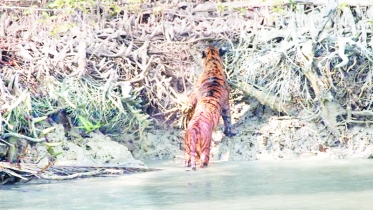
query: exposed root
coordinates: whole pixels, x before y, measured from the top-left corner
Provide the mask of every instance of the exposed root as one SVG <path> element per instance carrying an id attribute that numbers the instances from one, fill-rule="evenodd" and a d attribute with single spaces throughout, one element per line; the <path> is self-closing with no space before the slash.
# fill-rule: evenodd
<path id="1" fill-rule="evenodd" d="M 118 2 L 90 1 L 91 5 L 79 5 L 75 7 L 47 8 L 37 2 L 38 7 L 25 7 L 9 3 L 1 5 L 0 30 L 0 114 L 0 133 L 2 140 L 14 146 L 9 140 L 13 138 L 36 142 L 44 142 L 46 133 L 53 128 L 53 123 L 61 121 L 61 112 L 69 120 L 63 119 L 69 126 L 80 128 L 83 134 L 98 128 L 107 134 L 135 132 L 138 139 L 142 138 L 145 131 L 153 122 L 176 124 L 180 122 L 182 111 L 188 106 L 181 98 L 187 94 L 200 72 L 200 50 L 207 45 L 230 47 L 230 51 L 225 58 L 227 75 L 232 84 L 271 108 L 285 114 L 317 122 L 321 121 L 338 139 L 342 137 L 350 125 L 365 123 L 371 124 L 373 117 L 370 113 L 373 103 L 372 87 L 373 67 L 373 41 L 370 35 L 372 29 L 373 9 L 366 1 L 344 2 L 331 1 L 328 5 L 323 1 L 304 2 L 295 0 L 290 2 L 266 1 L 216 3 L 208 2 L 198 5 L 191 2 L 140 2 L 124 1 Z M 307 116 L 298 116 L 303 110 Z M 32 119 L 44 119 L 37 122 Z"/>
<path id="2" fill-rule="evenodd" d="M 39 166 L 35 165 L 28 164 L 24 165 L 23 164 L 16 166 L 4 162 L 0 162 L 0 174 L 2 178 L 1 185 L 10 184 L 19 181 L 24 182 L 28 182 L 34 179 L 41 179 L 38 181 L 47 180 L 69 180 L 77 178 L 83 178 L 96 176 L 112 176 L 124 174 L 128 174 L 142 172 L 146 172 L 155 171 L 159 169 L 138 168 L 124 167 L 109 167 L 105 166 L 101 167 L 77 166 L 70 166 L 50 167 L 46 170 L 42 170 Z"/>

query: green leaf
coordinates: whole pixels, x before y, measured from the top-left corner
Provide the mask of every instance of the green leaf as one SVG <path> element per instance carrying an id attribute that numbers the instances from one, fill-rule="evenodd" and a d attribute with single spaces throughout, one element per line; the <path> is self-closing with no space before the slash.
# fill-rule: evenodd
<path id="1" fill-rule="evenodd" d="M 82 126 L 78 126 L 78 128 L 85 128 L 83 129 L 87 132 L 85 133 L 90 133 L 92 131 L 101 127 L 102 125 L 100 123 L 93 125 L 95 124 L 93 124 L 85 118 L 79 115 L 78 118 L 79 121 Z"/>

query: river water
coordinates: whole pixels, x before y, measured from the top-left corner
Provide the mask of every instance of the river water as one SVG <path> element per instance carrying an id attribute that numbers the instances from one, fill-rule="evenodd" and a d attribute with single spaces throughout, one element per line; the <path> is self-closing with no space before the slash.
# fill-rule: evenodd
<path id="1" fill-rule="evenodd" d="M 283 161 L 265 162 L 261 161 L 243 162 L 212 162 L 208 168 L 190 171 L 180 165 L 183 164 L 168 161 L 148 163 L 151 167 L 160 168 L 161 171 L 134 174 L 117 177 L 109 177 L 91 178 L 45 184 L 35 184 L 0 186 L 0 210 L 25 209 L 30 210 L 35 209 L 110 209 L 114 210 L 119 209 L 199 209 L 203 210 L 216 209 L 316 209 L 373 209 L 373 160 L 298 160 L 296 161 Z"/>

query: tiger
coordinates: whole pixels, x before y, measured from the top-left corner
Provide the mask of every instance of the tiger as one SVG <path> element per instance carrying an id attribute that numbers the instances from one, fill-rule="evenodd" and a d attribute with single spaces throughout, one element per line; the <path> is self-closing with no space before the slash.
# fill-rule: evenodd
<path id="1" fill-rule="evenodd" d="M 226 75 L 223 69 L 223 62 L 221 57 L 227 50 L 209 46 L 202 53 L 202 59 L 203 71 L 196 83 L 196 86 L 189 96 L 189 105 L 194 112 L 187 126 L 184 141 L 185 167 L 192 167 L 192 170 L 196 170 L 196 166 L 197 156 L 200 160 L 200 167 L 203 168 L 208 166 L 212 136 L 212 131 L 217 125 L 221 115 L 223 119 L 225 128 L 223 133 L 229 137 L 236 135 L 232 131 L 230 108 L 229 102 L 230 88 L 229 88 Z"/>

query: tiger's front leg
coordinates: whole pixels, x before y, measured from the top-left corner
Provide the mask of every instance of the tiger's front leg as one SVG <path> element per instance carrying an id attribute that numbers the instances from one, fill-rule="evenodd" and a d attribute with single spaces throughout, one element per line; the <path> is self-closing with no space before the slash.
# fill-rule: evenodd
<path id="1" fill-rule="evenodd" d="M 224 128 L 225 126 L 224 133 L 227 137 L 231 137 L 236 135 L 236 133 L 232 132 L 231 117 L 229 101 L 229 99 L 227 99 L 227 101 L 226 99 L 222 108 L 222 116 L 224 123 Z M 229 96 L 227 97 L 229 98 Z"/>
<path id="2" fill-rule="evenodd" d="M 211 144 L 212 136 L 211 139 L 207 140 L 205 140 L 204 145 L 201 146 L 201 154 L 200 167 L 203 168 L 208 166 L 209 162 L 209 158 L 211 146 Z"/>

